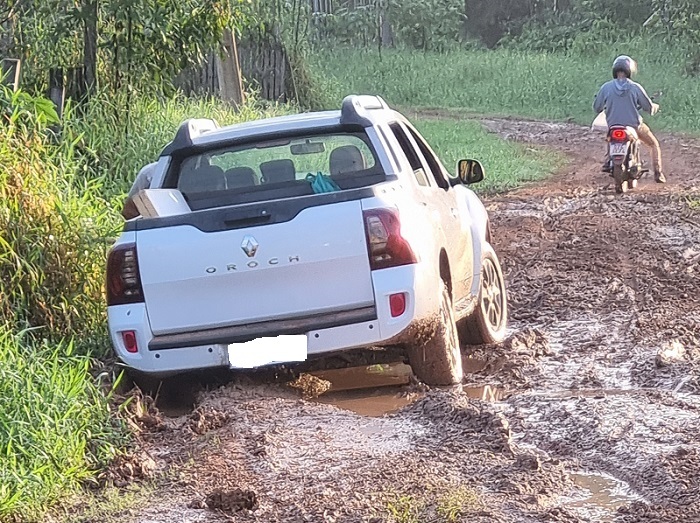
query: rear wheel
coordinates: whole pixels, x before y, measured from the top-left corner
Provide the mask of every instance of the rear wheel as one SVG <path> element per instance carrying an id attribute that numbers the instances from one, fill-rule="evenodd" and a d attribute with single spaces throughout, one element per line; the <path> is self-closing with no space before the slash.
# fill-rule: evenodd
<path id="1" fill-rule="evenodd" d="M 628 188 L 628 184 L 624 174 L 623 167 L 620 165 L 613 165 L 613 176 L 615 183 L 615 191 L 619 194 L 627 192 Z"/>
<path id="2" fill-rule="evenodd" d="M 475 310 L 460 326 L 459 334 L 462 341 L 467 344 L 476 345 L 498 343 L 504 339 L 507 325 L 507 295 L 503 276 L 499 260 L 490 245 L 486 244 L 482 262 L 478 302 Z"/>
<path id="3" fill-rule="evenodd" d="M 429 385 L 449 385 L 461 383 L 463 376 L 461 353 L 451 298 L 446 284 L 442 281 L 442 288 L 439 311 L 435 331 L 426 343 L 418 343 L 408 347 L 409 362 L 415 374 L 420 380 Z"/>

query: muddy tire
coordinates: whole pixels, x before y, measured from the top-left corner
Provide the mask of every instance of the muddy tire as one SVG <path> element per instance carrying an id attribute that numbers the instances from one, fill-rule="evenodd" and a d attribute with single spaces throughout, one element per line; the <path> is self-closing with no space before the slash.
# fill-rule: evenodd
<path id="1" fill-rule="evenodd" d="M 442 289 L 436 329 L 431 338 L 425 343 L 409 346 L 407 351 L 410 364 L 415 375 L 423 382 L 429 385 L 449 385 L 461 383 L 463 376 L 461 353 L 452 302 L 447 286 L 442 282 Z"/>
<path id="2" fill-rule="evenodd" d="M 615 183 L 615 189 L 616 193 L 621 194 L 627 192 L 628 186 L 628 182 L 624 178 L 624 173 L 621 165 L 615 165 L 613 168 L 613 176 Z"/>
<path id="3" fill-rule="evenodd" d="M 505 338 L 508 317 L 507 296 L 504 280 L 499 260 L 490 245 L 486 244 L 482 261 L 479 296 L 477 305 L 473 313 L 459 325 L 459 335 L 462 342 L 472 345 L 499 343 Z"/>

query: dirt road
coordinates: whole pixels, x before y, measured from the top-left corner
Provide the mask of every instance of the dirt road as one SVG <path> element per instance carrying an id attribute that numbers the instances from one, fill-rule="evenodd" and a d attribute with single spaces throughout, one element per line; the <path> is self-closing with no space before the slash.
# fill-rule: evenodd
<path id="1" fill-rule="evenodd" d="M 508 138 L 557 149 L 569 156 L 570 164 L 551 180 L 486 200 L 492 216 L 496 247 L 506 271 L 510 295 L 512 336 L 503 346 L 468 350 L 468 389 L 423 391 L 417 386 L 333 397 L 326 402 L 301 399 L 297 390 L 286 386 L 235 383 L 198 395 L 196 411 L 168 418 L 148 408 L 139 413 L 143 453 L 112 471 L 112 478 L 156 477 L 148 495 L 133 507 L 111 517 L 122 522 L 156 523 L 176 521 L 451 522 L 585 522 L 700 522 L 700 258 L 700 212 L 693 211 L 687 197 L 700 198 L 700 142 L 677 136 L 661 136 L 669 184 L 662 186 L 645 177 L 635 193 L 614 196 L 610 178 L 599 172 L 602 146 L 598 137 L 575 125 L 490 119 L 482 121 L 487 128 Z M 385 415 L 375 415 L 405 405 Z"/>

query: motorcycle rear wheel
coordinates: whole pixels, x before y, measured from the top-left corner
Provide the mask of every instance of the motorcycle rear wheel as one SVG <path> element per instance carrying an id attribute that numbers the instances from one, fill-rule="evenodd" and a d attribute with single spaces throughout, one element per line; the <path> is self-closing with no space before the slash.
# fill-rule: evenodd
<path id="1" fill-rule="evenodd" d="M 628 188 L 628 184 L 623 167 L 624 166 L 618 165 L 613 165 L 613 176 L 615 183 L 615 189 L 616 193 L 621 194 L 627 192 Z"/>

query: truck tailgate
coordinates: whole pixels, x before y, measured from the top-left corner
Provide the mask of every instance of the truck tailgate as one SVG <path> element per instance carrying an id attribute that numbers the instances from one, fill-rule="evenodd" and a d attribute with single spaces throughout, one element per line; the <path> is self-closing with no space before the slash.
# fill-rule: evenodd
<path id="1" fill-rule="evenodd" d="M 269 225 L 206 233 L 189 224 L 137 231 L 138 258 L 147 311 L 152 330 L 155 335 L 169 334 L 350 310 L 374 305 L 374 297 L 360 200 L 306 208 L 290 221 Z"/>

